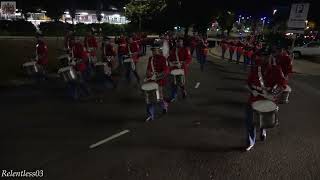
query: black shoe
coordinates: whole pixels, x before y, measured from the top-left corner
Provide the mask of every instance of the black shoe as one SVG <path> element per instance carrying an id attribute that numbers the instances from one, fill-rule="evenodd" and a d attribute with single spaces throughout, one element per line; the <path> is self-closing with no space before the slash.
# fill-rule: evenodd
<path id="1" fill-rule="evenodd" d="M 187 92 L 185 90 L 182 94 L 183 99 L 186 99 L 187 97 Z"/>
<path id="2" fill-rule="evenodd" d="M 261 133 L 260 135 L 260 139 L 261 141 L 265 141 L 266 139 L 266 134 Z"/>
<path id="3" fill-rule="evenodd" d="M 162 114 L 164 115 L 168 113 L 168 109 L 163 109 Z"/>

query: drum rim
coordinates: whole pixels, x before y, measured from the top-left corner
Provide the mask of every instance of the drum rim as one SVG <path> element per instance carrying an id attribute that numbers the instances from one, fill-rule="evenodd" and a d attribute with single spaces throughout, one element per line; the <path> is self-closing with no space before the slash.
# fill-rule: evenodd
<path id="1" fill-rule="evenodd" d="M 182 69 L 174 69 L 173 71 L 172 69 L 170 73 L 173 75 L 184 75 L 184 70 Z M 176 74 L 172 72 L 176 72 L 180 74 Z"/>
<path id="2" fill-rule="evenodd" d="M 275 111 L 277 108 L 276 102 L 275 104 L 273 101 L 267 100 L 259 100 L 254 102 L 253 102 L 251 106 L 253 110 L 258 111 L 256 112 L 266 113 Z M 259 103 L 260 101 L 260 103 L 263 102 L 268 103 L 273 105 L 274 107 L 274 109 L 269 111 L 262 111 L 256 108 L 255 109 L 255 104 Z"/>

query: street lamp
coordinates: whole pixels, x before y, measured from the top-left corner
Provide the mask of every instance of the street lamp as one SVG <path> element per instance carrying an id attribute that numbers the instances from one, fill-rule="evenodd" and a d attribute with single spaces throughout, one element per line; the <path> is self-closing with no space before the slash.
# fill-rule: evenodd
<path id="1" fill-rule="evenodd" d="M 278 10 L 276 9 L 273 10 L 273 15 L 275 15 L 276 14 Z"/>

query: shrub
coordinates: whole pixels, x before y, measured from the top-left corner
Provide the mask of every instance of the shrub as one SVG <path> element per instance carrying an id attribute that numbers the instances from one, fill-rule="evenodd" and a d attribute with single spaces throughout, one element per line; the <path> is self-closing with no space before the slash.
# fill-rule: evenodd
<path id="1" fill-rule="evenodd" d="M 34 36 L 36 32 L 36 29 L 34 25 L 30 22 L 23 20 L 17 20 L 13 21 L 5 20 L 1 20 L 0 23 L 0 31 L 1 35 L 5 35 L 20 36 Z"/>

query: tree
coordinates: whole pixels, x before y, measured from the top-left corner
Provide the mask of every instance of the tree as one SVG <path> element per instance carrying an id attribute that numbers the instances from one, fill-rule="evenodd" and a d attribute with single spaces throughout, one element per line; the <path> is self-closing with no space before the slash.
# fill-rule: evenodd
<path id="1" fill-rule="evenodd" d="M 46 13 L 48 17 L 49 17 L 55 21 L 60 21 L 58 20 L 62 17 L 64 10 L 63 3 L 62 3 L 59 1 L 49 1 L 45 3 L 45 8 L 47 12 L 48 13 Z"/>
<path id="2" fill-rule="evenodd" d="M 235 19 L 235 14 L 233 12 L 229 11 L 223 11 L 225 12 L 220 12 L 218 16 L 217 20 L 223 32 L 226 30 L 227 30 L 227 35 L 229 36 L 230 33 L 233 27 L 233 26 Z"/>
<path id="3" fill-rule="evenodd" d="M 131 0 L 125 7 L 125 14 L 132 22 L 140 24 L 139 25 L 139 29 L 141 32 L 142 21 L 145 19 L 152 19 L 154 15 L 163 11 L 166 7 L 166 1 L 164 0 Z"/>
<path id="4" fill-rule="evenodd" d="M 101 22 L 103 17 L 102 18 L 103 5 L 101 1 L 99 1 L 98 4 L 96 12 L 97 21 L 100 23 Z"/>

